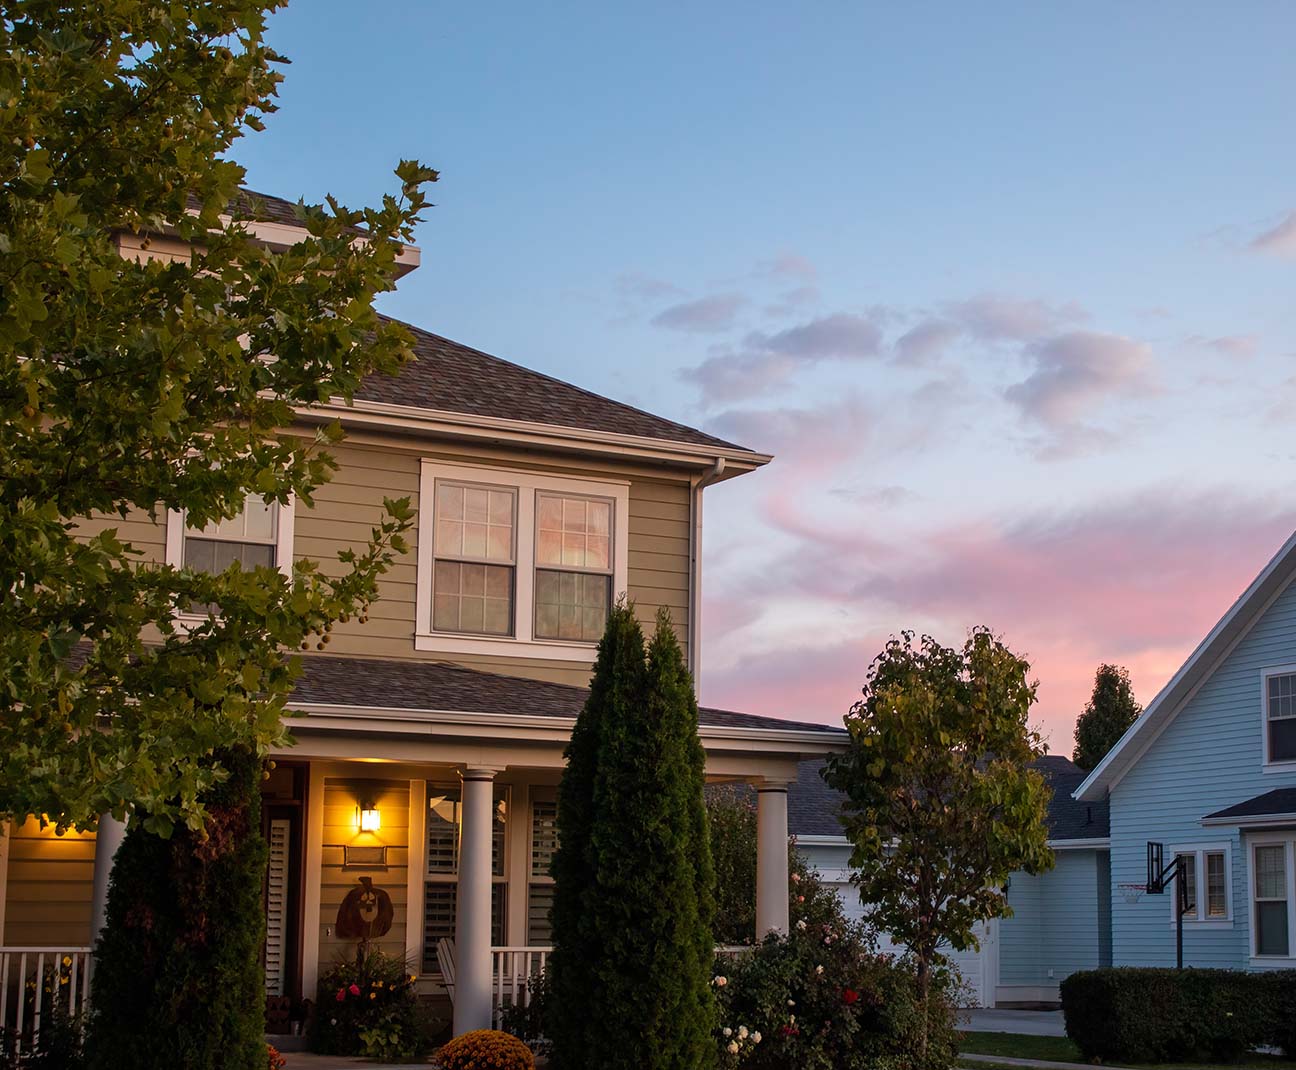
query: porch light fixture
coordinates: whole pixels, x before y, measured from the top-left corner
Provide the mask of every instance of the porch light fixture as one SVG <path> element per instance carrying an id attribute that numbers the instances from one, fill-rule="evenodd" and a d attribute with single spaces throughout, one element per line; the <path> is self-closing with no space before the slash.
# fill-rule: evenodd
<path id="1" fill-rule="evenodd" d="M 381 829 L 381 819 L 380 810 L 374 805 L 358 807 L 358 825 L 361 832 L 375 833 Z"/>

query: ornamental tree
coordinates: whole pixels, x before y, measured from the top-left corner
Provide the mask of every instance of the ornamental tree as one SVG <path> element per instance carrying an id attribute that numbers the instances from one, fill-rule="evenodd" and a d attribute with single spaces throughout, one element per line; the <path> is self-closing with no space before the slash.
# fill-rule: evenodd
<path id="1" fill-rule="evenodd" d="M 1075 726 L 1073 762 L 1086 771 L 1095 768 L 1142 712 L 1142 706 L 1135 700 L 1128 672 L 1126 668 L 1104 663 L 1097 668 L 1092 694 Z"/>
<path id="2" fill-rule="evenodd" d="M 373 297 L 395 285 L 396 258 L 427 203 L 422 187 L 437 174 L 411 161 L 396 167 L 398 190 L 377 208 L 297 207 L 305 238 L 285 250 L 254 242 L 247 225 L 261 207 L 239 191 L 244 172 L 230 154 L 273 110 L 281 60 L 262 40 L 266 17 L 281 0 L 108 0 L 74 5 L 12 0 L 0 23 L 0 471 L 0 813 L 46 815 L 59 826 L 91 827 L 99 814 L 132 815 L 164 836 L 179 822 L 198 831 L 207 815 L 203 797 L 228 774 L 220 754 L 261 754 L 287 739 L 280 719 L 294 677 L 291 650 L 326 644 L 334 622 L 365 611 L 411 520 L 408 501 L 390 501 L 368 544 L 325 566 L 298 560 L 288 577 L 271 568 L 231 569 L 217 576 L 150 561 L 113 526 L 117 518 L 183 511 L 191 527 L 238 515 L 249 492 L 282 504 L 294 496 L 306 505 L 335 467 L 325 447 L 341 435 L 336 426 L 314 434 L 293 427 L 296 413 L 333 397 L 347 398 L 370 372 L 392 372 L 412 351 L 407 330 L 375 315 Z M 121 235 L 185 242 L 190 254 L 169 261 L 127 258 L 118 251 Z M 181 629 L 175 610 L 194 605 L 218 607 L 202 624 Z"/>
<path id="3" fill-rule="evenodd" d="M 870 666 L 861 698 L 844 718 L 850 738 L 846 752 L 829 757 L 824 773 L 827 783 L 845 794 L 842 823 L 853 848 L 850 865 L 869 921 L 911 951 L 924 1014 L 943 944 L 960 951 L 976 944 L 975 927 L 986 920 L 1011 914 L 1004 887 L 1011 872 L 1041 873 L 1054 865 L 1044 824 L 1049 793 L 1042 776 L 1028 766 L 1044 752 L 1039 735 L 1027 725 L 1037 686 L 1028 680 L 1029 665 L 985 628 L 973 629 L 961 651 L 943 647 L 926 635 L 917 644 L 909 631 L 890 641 Z"/>
<path id="4" fill-rule="evenodd" d="M 646 654 L 643 635 L 630 607 L 622 602 L 612 610 L 599 650 L 589 697 L 573 732 L 558 800 L 558 847 L 552 868 L 556 884 L 552 917 L 555 949 L 548 968 L 547 1030 L 554 1044 L 553 1061 L 562 1070 L 696 1070 L 712 1061 L 713 876 L 703 796 L 704 762 L 692 683 L 668 616 L 661 614 Z"/>

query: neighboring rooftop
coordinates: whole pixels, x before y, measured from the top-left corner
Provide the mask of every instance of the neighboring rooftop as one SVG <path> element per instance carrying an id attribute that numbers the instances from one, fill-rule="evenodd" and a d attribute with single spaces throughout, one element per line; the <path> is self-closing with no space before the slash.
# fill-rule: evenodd
<path id="1" fill-rule="evenodd" d="M 443 711 L 564 718 L 576 718 L 589 694 L 586 688 L 486 672 L 442 662 L 356 658 L 313 654 L 302 658 L 303 674 L 288 705 L 331 705 L 421 711 Z M 698 712 L 701 726 L 776 730 L 785 729 L 844 734 L 842 729 L 820 724 L 802 723 L 702 706 Z"/>
<path id="2" fill-rule="evenodd" d="M 729 451 L 751 452 L 742 447 L 687 426 L 644 411 L 454 341 L 407 323 L 415 338 L 415 359 L 393 376 L 370 376 L 355 395 L 358 399 L 389 404 L 539 424 L 552 425 L 697 445 Z"/>
<path id="3" fill-rule="evenodd" d="M 1218 824 L 1227 824 L 1247 819 L 1280 818 L 1290 820 L 1296 819 L 1296 787 L 1275 789 L 1235 805 L 1208 815 L 1202 819 L 1203 823 Z"/>
<path id="4" fill-rule="evenodd" d="M 1085 772 L 1064 756 L 1046 755 L 1031 765 L 1041 773 L 1052 790 L 1046 821 L 1051 841 L 1098 839 L 1109 837 L 1109 817 L 1107 803 L 1079 803 L 1070 794 L 1085 778 Z M 797 782 L 789 787 L 789 831 L 796 836 L 839 836 L 843 834 L 839 819 L 844 798 L 843 794 L 827 786 L 819 772 L 824 763 L 820 758 L 800 762 Z"/>

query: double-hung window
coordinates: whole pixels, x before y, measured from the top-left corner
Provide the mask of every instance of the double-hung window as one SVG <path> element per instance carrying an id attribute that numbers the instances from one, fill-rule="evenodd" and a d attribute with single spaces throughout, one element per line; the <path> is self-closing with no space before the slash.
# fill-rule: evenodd
<path id="1" fill-rule="evenodd" d="M 457 786 L 444 786 L 429 784 L 426 820 L 426 855 L 423 962 L 423 973 L 440 973 L 435 946 L 440 938 L 455 939 L 460 832 L 462 818 L 461 789 Z M 508 788 L 497 784 L 494 789 L 494 810 L 492 834 L 491 942 L 495 945 L 504 945 L 506 899 L 505 852 L 508 809 Z"/>
<path id="2" fill-rule="evenodd" d="M 629 481 L 443 462 L 427 459 L 421 464 L 415 648 L 460 655 L 506 655 L 567 661 L 592 661 L 613 601 L 628 585 Z"/>
<path id="3" fill-rule="evenodd" d="M 607 499 L 585 498 L 540 491 L 537 496 L 537 512 L 535 606 L 535 634 L 537 638 L 596 642 L 602 636 L 612 598 L 613 501 Z"/>
<path id="4" fill-rule="evenodd" d="M 435 497 L 435 553 L 432 625 L 437 632 L 501 636 L 513 634 L 515 567 L 516 492 L 510 488 L 437 481 Z"/>
<path id="5" fill-rule="evenodd" d="M 1296 762 L 1296 671 L 1267 672 L 1264 677 L 1264 747 L 1266 763 Z"/>
<path id="6" fill-rule="evenodd" d="M 1291 959 L 1296 952 L 1292 938 L 1296 912 L 1296 882 L 1293 878 L 1295 841 L 1271 836 L 1257 836 L 1250 845 L 1252 869 L 1251 878 L 1252 950 L 1255 957 Z"/>
<path id="7" fill-rule="evenodd" d="M 1232 924 L 1231 889 L 1231 845 L 1225 842 L 1172 847 L 1175 857 L 1183 860 L 1187 908 L 1183 918 L 1188 923 Z M 1174 894 L 1169 896 L 1170 920 L 1174 925 L 1180 900 L 1178 888 L 1173 888 Z"/>

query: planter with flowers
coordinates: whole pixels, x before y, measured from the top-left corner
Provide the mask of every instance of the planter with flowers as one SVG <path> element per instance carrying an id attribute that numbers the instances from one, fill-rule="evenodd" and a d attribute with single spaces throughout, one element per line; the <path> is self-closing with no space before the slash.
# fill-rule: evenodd
<path id="1" fill-rule="evenodd" d="M 356 959 L 336 962 L 321 978 L 311 1038 L 311 1049 L 320 1053 L 363 1056 L 388 1060 L 415 1057 L 427 1050 L 427 1030 L 424 1026 L 414 987 L 417 977 L 404 961 L 376 950 L 360 952 Z"/>

